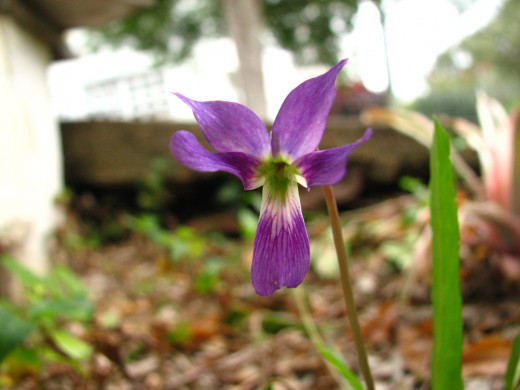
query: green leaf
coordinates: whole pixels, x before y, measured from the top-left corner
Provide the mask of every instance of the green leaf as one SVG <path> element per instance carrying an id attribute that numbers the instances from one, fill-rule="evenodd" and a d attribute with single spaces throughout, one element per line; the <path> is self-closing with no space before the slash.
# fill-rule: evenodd
<path id="1" fill-rule="evenodd" d="M 463 388 L 461 372 L 462 347 L 463 343 L 462 312 L 462 302 L 460 289 L 459 231 L 453 169 L 450 159 L 450 144 L 447 133 L 435 119 L 435 133 L 430 158 L 430 201 L 431 223 L 433 234 L 432 248 L 433 274 L 433 283 L 432 292 L 434 324 L 434 340 L 432 362 L 432 390 L 457 390 Z"/>
<path id="2" fill-rule="evenodd" d="M 167 332 L 166 338 L 169 343 L 175 346 L 179 346 L 184 344 L 191 340 L 193 336 L 192 327 L 188 322 L 182 322 L 179 323 L 174 327 Z"/>
<path id="3" fill-rule="evenodd" d="M 329 349 L 319 342 L 315 342 L 316 347 L 317 347 L 324 358 L 331 363 L 334 368 L 345 378 L 354 390 L 362 390 L 364 389 L 360 381 L 356 375 L 347 367 L 343 361 L 339 358 Z"/>
<path id="4" fill-rule="evenodd" d="M 34 347 L 29 347 L 21 346 L 12 351 L 6 358 L 2 364 L 2 367 L 8 375 L 15 378 L 24 375 L 36 374 L 41 371 L 42 361 L 40 355 L 41 349 L 36 350 Z M 0 379 L 0 387 L 2 383 Z"/>
<path id="5" fill-rule="evenodd" d="M 256 213 L 245 207 L 243 207 L 238 210 L 237 215 L 238 221 L 239 223 L 241 236 L 247 240 L 253 241 L 255 236 L 258 223 L 258 216 Z"/>
<path id="6" fill-rule="evenodd" d="M 505 377 L 505 383 L 504 390 L 514 390 L 519 383 L 520 377 L 520 332 L 514 339 L 512 348 L 509 360 Z"/>
<path id="7" fill-rule="evenodd" d="M 195 290 L 199 293 L 203 294 L 207 294 L 213 292 L 217 283 L 219 279 L 220 272 L 223 266 L 221 259 L 217 258 L 213 258 L 206 262 L 200 271 L 197 275 L 194 284 Z"/>
<path id="8" fill-rule="evenodd" d="M 62 351 L 67 355 L 73 359 L 79 361 L 85 361 L 89 359 L 93 351 L 92 347 L 84 341 L 62 330 L 54 330 L 50 335 L 53 340 L 60 349 Z"/>
<path id="9" fill-rule="evenodd" d="M 2 256 L 0 259 L 3 266 L 17 277 L 24 287 L 33 291 L 43 288 L 43 280 L 27 268 L 22 265 L 15 259 L 9 256 Z"/>
<path id="10" fill-rule="evenodd" d="M 14 350 L 23 344 L 25 340 L 34 329 L 33 325 L 24 321 L 14 314 L 2 307 L 0 307 L 0 322 L 1 326 L 0 333 L 0 362 Z"/>
<path id="11" fill-rule="evenodd" d="M 64 266 L 58 266 L 53 269 L 51 274 L 49 278 L 48 278 L 50 282 L 60 286 L 66 295 L 72 294 L 79 295 L 87 295 L 86 289 L 79 277 L 75 275 L 73 271 L 69 268 Z"/>
<path id="12" fill-rule="evenodd" d="M 47 299 L 40 299 L 32 304 L 27 312 L 28 316 L 32 321 L 40 323 L 41 321 L 48 323 L 52 322 L 60 318 L 70 320 L 87 321 L 92 318 L 93 312 L 93 305 L 85 296 L 73 294 L 68 297 L 59 297 Z"/>
<path id="13" fill-rule="evenodd" d="M 284 312 L 278 311 L 265 311 L 262 321 L 262 330 L 267 334 L 273 335 L 278 333 L 283 330 L 289 328 L 297 328 L 301 327 L 300 322 L 295 320 L 292 316 Z"/>

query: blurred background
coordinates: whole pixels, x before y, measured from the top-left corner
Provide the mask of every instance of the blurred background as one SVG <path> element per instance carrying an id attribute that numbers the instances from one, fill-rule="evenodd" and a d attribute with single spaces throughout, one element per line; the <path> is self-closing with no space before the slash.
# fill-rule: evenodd
<path id="1" fill-rule="evenodd" d="M 190 109 L 170 93 L 175 91 L 197 100 L 228 100 L 248 105 L 270 126 L 287 94 L 304 80 L 321 74 L 344 57 L 350 60 L 337 79 L 338 92 L 321 146 L 326 149 L 355 141 L 367 127 L 374 127 L 374 137 L 351 156 L 347 178 L 335 187 L 349 248 L 364 327 L 380 388 L 412 388 L 428 382 L 425 340 L 431 339 L 429 308 L 428 151 L 434 114 L 450 130 L 458 158 L 457 169 L 463 234 L 463 291 L 468 307 L 468 327 L 475 343 L 468 345 L 465 377 L 472 388 L 493 388 L 493 379 L 504 372 L 512 329 L 518 329 L 519 265 L 520 243 L 518 161 L 515 157 L 516 106 L 520 103 L 520 2 L 509 0 L 0 0 L 0 205 L 0 322 L 12 325 L 0 331 L 0 388 L 61 388 L 330 389 L 344 386 L 312 347 L 301 325 L 301 301 L 324 328 L 351 366 L 357 365 L 347 337 L 333 248 L 320 189 L 300 193 L 311 240 L 313 267 L 305 282 L 310 294 L 284 291 L 267 300 L 255 296 L 249 281 L 249 266 L 260 201 L 260 192 L 244 192 L 239 181 L 227 174 L 198 174 L 179 165 L 168 150 L 170 136 L 178 129 L 188 129 L 204 142 Z M 494 352 L 493 364 L 478 354 L 483 347 Z"/>

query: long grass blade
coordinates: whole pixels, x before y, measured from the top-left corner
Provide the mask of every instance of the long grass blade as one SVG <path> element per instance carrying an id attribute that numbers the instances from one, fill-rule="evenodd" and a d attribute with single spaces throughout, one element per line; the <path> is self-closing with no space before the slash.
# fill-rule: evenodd
<path id="1" fill-rule="evenodd" d="M 463 388 L 461 368 L 463 336 L 462 331 L 462 302 L 460 289 L 459 252 L 459 234 L 456 199 L 453 169 L 450 159 L 450 142 L 447 134 L 440 124 L 435 119 L 435 130 L 430 159 L 430 201 L 431 223 L 433 234 L 433 285 L 432 290 L 434 325 L 434 340 L 432 362 L 432 390 L 458 390 Z"/>
<path id="2" fill-rule="evenodd" d="M 515 338 L 513 344 L 509 360 L 505 377 L 505 383 L 504 390 L 512 390 L 520 388 L 520 332 Z"/>

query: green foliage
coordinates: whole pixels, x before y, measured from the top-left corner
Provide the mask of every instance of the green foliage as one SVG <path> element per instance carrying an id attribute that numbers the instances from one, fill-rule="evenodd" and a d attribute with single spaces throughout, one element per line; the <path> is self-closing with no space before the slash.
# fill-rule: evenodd
<path id="1" fill-rule="evenodd" d="M 340 36 L 350 30 L 351 22 L 359 4 L 359 0 L 328 0 L 324 1 L 308 0 L 293 1 L 289 0 L 267 0 L 263 2 L 265 22 L 280 46 L 294 53 L 296 61 L 300 63 L 316 63 L 335 64 L 338 59 L 337 55 L 340 51 L 338 45 Z M 381 0 L 372 1 L 379 5 Z"/>
<path id="2" fill-rule="evenodd" d="M 13 351 L 17 348 L 21 346 L 26 339 L 34 329 L 34 326 L 30 323 L 23 320 L 16 314 L 12 312 L 6 307 L 0 307 L 0 322 L 2 325 L 2 330 L 0 333 L 0 362 Z"/>
<path id="3" fill-rule="evenodd" d="M 461 371 L 463 336 L 462 319 L 462 307 L 459 274 L 459 237 L 458 218 L 453 168 L 450 159 L 450 145 L 448 135 L 439 123 L 435 120 L 435 130 L 430 159 L 430 200 L 431 222 L 433 237 L 432 241 L 433 283 L 432 292 L 434 324 L 434 340 L 432 362 L 432 389 L 436 390 L 451 389 L 455 390 L 463 388 Z"/>
<path id="4" fill-rule="evenodd" d="M 413 195 L 416 200 L 414 204 L 408 206 L 402 210 L 400 226 L 404 234 L 397 239 L 384 240 L 381 244 L 379 248 L 381 252 L 392 267 L 400 272 L 413 263 L 417 243 L 420 238 L 421 234 L 416 228 L 418 217 L 429 205 L 429 191 L 425 184 L 419 179 L 407 176 L 402 176 L 399 181 L 399 187 L 403 190 Z"/>
<path id="5" fill-rule="evenodd" d="M 63 238 L 63 242 L 66 248 L 67 248 L 74 252 L 78 252 L 84 250 L 94 250 L 100 248 L 102 244 L 102 238 L 100 232 L 89 229 L 88 234 L 78 234 L 74 232 L 66 232 Z"/>
<path id="6" fill-rule="evenodd" d="M 11 352 L 2 363 L 1 367 L 5 368 L 5 372 L 9 373 L 11 377 L 20 377 L 27 373 L 36 373 L 42 368 L 42 359 L 39 355 L 43 355 L 43 351 L 37 351 L 33 348 L 21 346 Z M 2 386 L 2 379 L 7 379 L 0 376 L 0 386 Z"/>
<path id="7" fill-rule="evenodd" d="M 495 71 L 507 76 L 507 78 L 514 78 L 520 82 L 520 52 L 519 48 L 520 40 L 520 25 L 518 22 L 518 16 L 520 13 L 520 3 L 516 0 L 507 0 L 502 7 L 496 18 L 486 27 L 464 41 L 461 45 L 462 49 L 467 50 L 476 62 L 491 64 L 491 68 Z"/>
<path id="8" fill-rule="evenodd" d="M 520 42 L 520 26 L 517 21 L 520 10 L 520 2 L 516 0 L 506 0 L 496 17 L 486 26 L 440 56 L 430 77 L 431 94 L 418 102 L 416 109 L 420 110 L 427 114 L 447 113 L 472 119 L 474 112 L 470 104 L 475 100 L 470 97 L 476 87 L 503 101 L 508 108 L 520 103 L 520 97 L 517 92 L 520 87 Z"/>
<path id="9" fill-rule="evenodd" d="M 157 246 L 166 250 L 170 259 L 176 262 L 186 258 L 197 259 L 201 257 L 204 253 L 206 242 L 205 238 L 200 236 L 191 228 L 187 226 L 178 226 L 174 231 L 170 231 L 162 227 L 159 218 L 156 214 L 144 214 L 134 217 L 130 215 L 127 219 L 127 224 L 130 229 L 144 235 L 152 241 Z"/>
<path id="10" fill-rule="evenodd" d="M 35 274 L 10 257 L 4 256 L 1 260 L 2 265 L 16 277 L 22 286 L 22 302 L 16 305 L 4 300 L 0 300 L 0 322 L 2 326 L 0 333 L 0 361 L 6 359 L 5 365 L 14 369 L 20 369 L 39 366 L 40 362 L 45 359 L 58 359 L 70 358 L 69 363 L 89 359 L 93 349 L 85 342 L 67 332 L 64 327 L 68 321 L 75 321 L 86 323 L 92 319 L 93 311 L 93 306 L 83 285 L 70 269 L 63 266 L 56 267 L 46 276 L 42 277 Z M 57 355 L 42 343 L 47 338 L 51 340 L 63 355 Z M 40 343 L 36 343 L 32 348 L 23 345 L 31 334 L 40 339 Z"/>
<path id="11" fill-rule="evenodd" d="M 420 236 L 417 232 L 413 232 L 408 234 L 399 240 L 389 240 L 382 243 L 380 247 L 381 252 L 389 262 L 389 264 L 397 270 L 401 271 L 411 264 L 413 261 L 414 249 L 416 248 L 417 242 Z"/>
<path id="12" fill-rule="evenodd" d="M 436 115 L 444 114 L 461 117 L 475 121 L 477 117 L 475 106 L 476 102 L 474 90 L 474 84 L 468 86 L 459 84 L 448 86 L 443 86 L 435 85 L 432 91 L 426 96 L 418 99 L 412 104 L 411 108 L 429 117 Z"/>
<path id="13" fill-rule="evenodd" d="M 148 211 L 159 211 L 164 210 L 168 195 L 165 185 L 165 175 L 168 170 L 171 169 L 171 160 L 163 157 L 157 157 L 151 161 L 149 170 L 146 176 L 138 185 L 137 204 L 140 209 Z"/>
<path id="14" fill-rule="evenodd" d="M 421 180 L 410 176 L 404 176 L 399 179 L 399 187 L 404 190 L 412 194 L 417 198 L 418 202 L 422 205 L 427 204 L 429 200 L 429 193 L 428 189 Z"/>
<path id="15" fill-rule="evenodd" d="M 79 278 L 76 277 L 71 270 L 63 266 L 59 266 L 52 270 L 47 276 L 43 277 L 38 276 L 23 266 L 14 259 L 10 257 L 4 257 L 1 264 L 14 275 L 18 278 L 24 289 L 24 296 L 26 305 L 23 309 L 29 321 L 35 324 L 45 326 L 51 326 L 55 325 L 62 320 L 69 320 L 86 321 L 91 318 L 93 311 L 93 307 L 85 289 Z"/>
<path id="16" fill-rule="evenodd" d="M 514 390 L 520 388 L 520 334 L 517 334 L 514 340 L 509 360 L 505 377 L 505 383 L 504 390 Z"/>
<path id="17" fill-rule="evenodd" d="M 300 323 L 284 312 L 274 311 L 265 311 L 262 321 L 262 330 L 267 334 L 276 334 L 281 331 L 288 328 L 300 328 L 302 327 Z"/>
<path id="18" fill-rule="evenodd" d="M 249 314 L 248 308 L 239 306 L 235 306 L 229 310 L 223 320 L 224 323 L 229 325 L 235 328 L 243 328 L 247 321 Z"/>
<path id="19" fill-rule="evenodd" d="M 156 214 L 144 214 L 135 217 L 129 216 L 127 219 L 127 224 L 130 229 L 145 236 L 158 247 L 164 250 L 166 256 L 172 263 L 179 264 L 189 264 L 191 271 L 194 275 L 193 287 L 195 291 L 200 294 L 209 294 L 215 291 L 221 279 L 221 272 L 228 263 L 235 258 L 224 258 L 214 255 L 212 251 L 215 247 L 219 247 L 223 242 L 221 236 L 205 235 L 198 234 L 195 230 L 190 227 L 181 225 L 174 230 L 169 230 L 161 226 L 159 218 Z"/>
<path id="20" fill-rule="evenodd" d="M 71 358 L 77 361 L 85 361 L 89 359 L 93 352 L 93 348 L 89 344 L 82 340 L 61 329 L 58 329 L 50 331 L 50 336 L 55 343 L 58 348 L 67 355 Z"/>
<path id="21" fill-rule="evenodd" d="M 222 19 L 219 2 L 211 0 L 193 0 L 189 2 L 180 0 L 155 0 L 152 5 L 134 14 L 110 24 L 93 33 L 91 37 L 91 45 L 95 48 L 100 48 L 105 42 L 114 47 L 119 47 L 127 45 L 131 46 L 138 50 L 150 52 L 156 57 L 159 63 L 182 61 L 190 55 L 194 45 L 202 37 L 221 35 L 223 31 Z"/>
<path id="22" fill-rule="evenodd" d="M 255 236 L 258 223 L 258 213 L 253 212 L 253 211 L 246 207 L 241 207 L 237 212 L 237 216 L 239 224 L 241 236 L 249 241 L 253 241 Z"/>
<path id="23" fill-rule="evenodd" d="M 128 45 L 140 50 L 152 53 L 160 63 L 169 62 L 180 62 L 190 55 L 196 42 L 202 38 L 225 35 L 226 31 L 220 1 L 214 0 L 155 0 L 152 6 L 132 15 L 93 32 L 91 38 L 93 47 L 98 48 L 107 43 L 115 48 Z M 351 20 L 357 9 L 360 0 L 301 0 L 297 1 L 287 0 L 264 0 L 263 5 L 263 15 L 267 26 L 280 46 L 293 52 L 297 61 L 301 63 L 319 63 L 332 64 L 337 62 L 338 45 L 339 37 L 351 29 Z M 380 4 L 381 0 L 372 0 L 376 4 Z"/>
<path id="24" fill-rule="evenodd" d="M 219 280 L 221 270 L 224 265 L 222 258 L 212 258 L 205 261 L 201 269 L 197 275 L 194 284 L 195 290 L 199 293 L 204 294 L 208 294 L 214 291 L 216 285 Z"/>
<path id="25" fill-rule="evenodd" d="M 188 322 L 181 322 L 168 331 L 166 337 L 169 343 L 174 346 L 181 346 L 185 344 L 191 340 L 193 336 L 191 327 Z"/>
<path id="26" fill-rule="evenodd" d="M 324 358 L 343 376 L 343 378 L 347 380 L 351 387 L 355 390 L 364 390 L 363 386 L 358 378 L 346 365 L 334 352 L 329 349 L 319 342 L 315 342 L 316 346 Z"/>
<path id="27" fill-rule="evenodd" d="M 239 225 L 241 236 L 249 241 L 253 241 L 255 236 L 261 205 L 261 195 L 259 191 L 244 191 L 242 185 L 236 181 L 227 181 L 219 190 L 217 194 L 217 200 L 227 207 L 233 208 L 236 213 Z"/>
<path id="28" fill-rule="evenodd" d="M 417 218 L 417 214 L 421 212 L 423 208 L 428 207 L 430 194 L 428 189 L 426 185 L 419 179 L 407 176 L 402 176 L 399 181 L 399 187 L 403 190 L 408 192 L 414 196 L 417 202 L 418 203 L 403 210 L 403 224 L 408 225 L 415 223 Z"/>

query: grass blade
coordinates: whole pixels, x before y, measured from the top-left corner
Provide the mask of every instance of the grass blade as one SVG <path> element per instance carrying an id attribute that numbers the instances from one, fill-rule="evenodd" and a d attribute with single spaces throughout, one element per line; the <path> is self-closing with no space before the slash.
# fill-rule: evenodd
<path id="1" fill-rule="evenodd" d="M 520 332 L 515 338 L 513 344 L 509 360 L 505 377 L 505 383 L 504 390 L 514 390 L 520 379 Z"/>
<path id="2" fill-rule="evenodd" d="M 347 380 L 351 387 L 355 390 L 364 390 L 363 386 L 358 378 L 346 365 L 346 364 L 329 349 L 320 342 L 315 342 L 316 346 L 324 358 L 341 374 L 343 378 Z"/>
<path id="3" fill-rule="evenodd" d="M 365 390 L 360 380 L 347 366 L 338 356 L 335 352 L 326 346 L 313 319 L 305 302 L 303 285 L 298 288 L 293 290 L 297 306 L 305 329 L 311 340 L 322 356 L 327 366 L 337 381 L 336 375 L 338 374 L 349 383 L 350 387 L 355 390 Z"/>
<path id="4" fill-rule="evenodd" d="M 448 136 L 440 124 L 435 119 L 435 130 L 430 159 L 430 201 L 431 223 L 433 234 L 433 283 L 432 292 L 434 323 L 434 340 L 432 362 L 432 390 L 457 390 L 463 388 L 461 372 L 462 347 L 463 343 L 462 324 L 462 302 L 460 290 L 459 269 L 459 236 L 458 219 L 453 169 L 450 159 L 450 144 Z"/>

